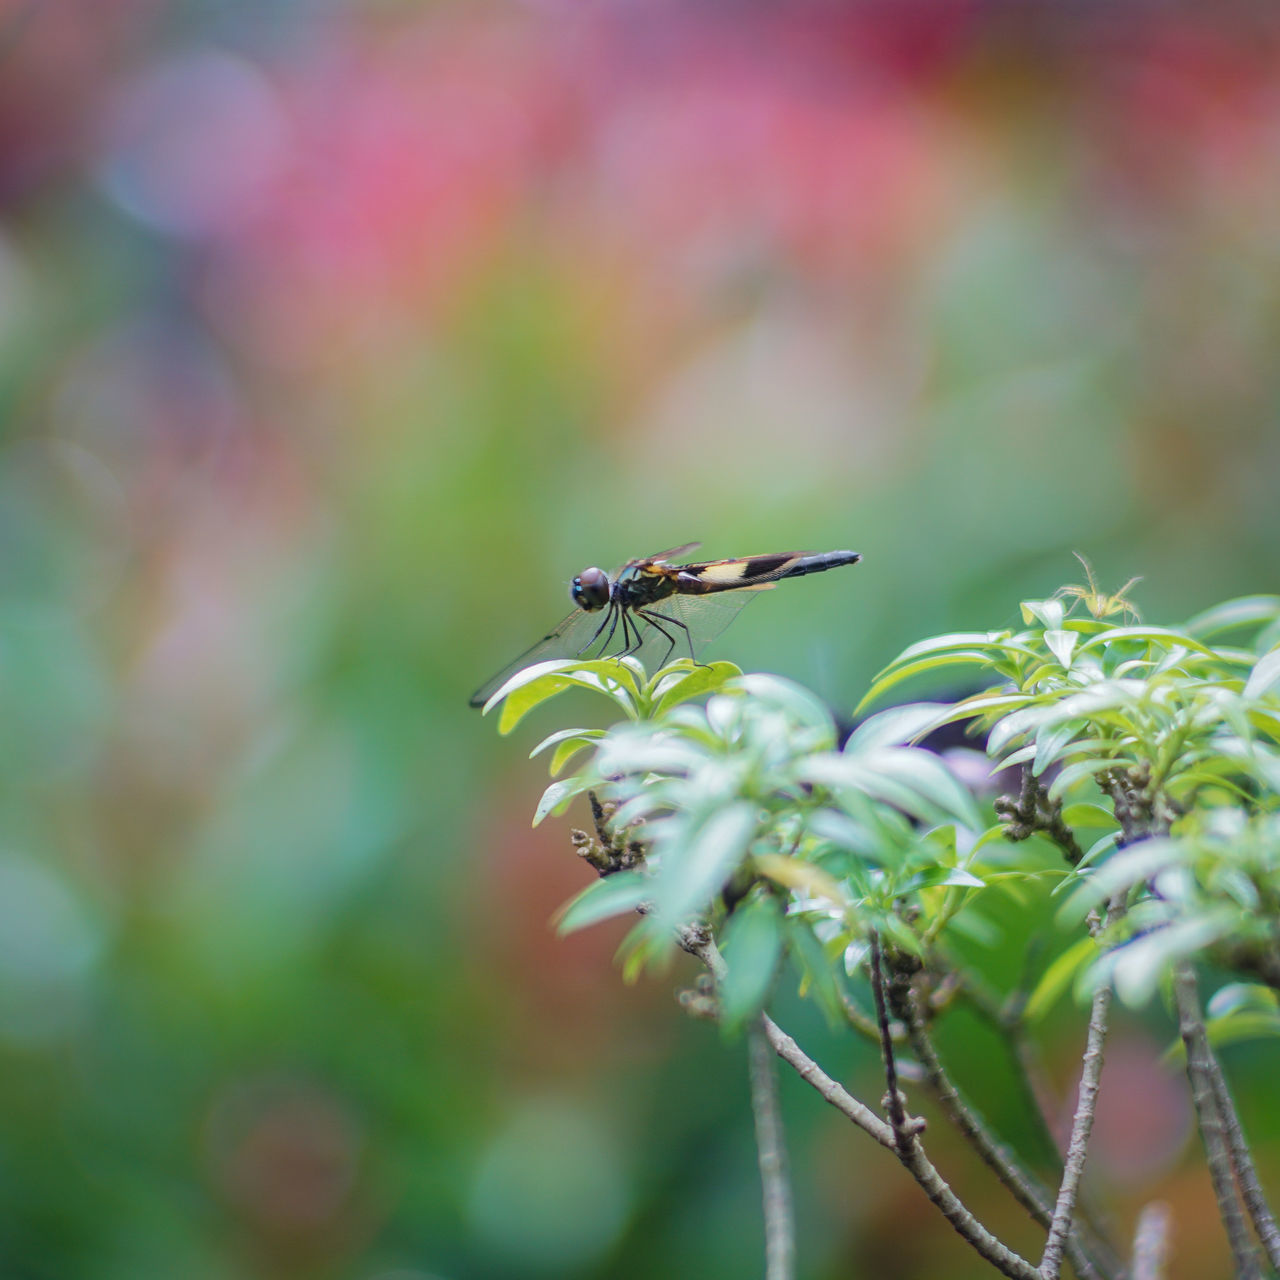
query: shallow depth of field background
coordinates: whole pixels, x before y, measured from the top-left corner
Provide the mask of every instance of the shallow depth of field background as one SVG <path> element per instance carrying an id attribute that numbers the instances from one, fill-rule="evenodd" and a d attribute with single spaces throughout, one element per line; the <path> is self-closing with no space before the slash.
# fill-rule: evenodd
<path id="1" fill-rule="evenodd" d="M 24 1280 L 462 1280 L 760 1274 L 758 1194 L 740 1047 L 680 1015 L 672 998 L 687 969 L 625 988 L 610 961 L 619 929 L 556 940 L 550 913 L 587 879 L 560 821 L 529 831 L 544 765 L 524 758 L 538 736 L 595 710 L 566 703 L 505 741 L 465 703 L 472 688 L 563 614 L 572 573 L 700 537 L 708 555 L 856 547 L 866 562 L 762 597 L 714 653 L 802 680 L 846 710 L 896 650 L 932 631 L 1014 624 L 1017 601 L 1081 578 L 1072 550 L 1088 553 L 1108 587 L 1138 573 L 1145 617 L 1172 623 L 1221 598 L 1280 586 L 1280 25 L 1251 11 L 1092 6 L 1057 21 L 1049 8 L 964 4 L 339 3 L 130 0 L 64 5 L 0 2 L 0 1272 Z M 787 1080 L 805 1278 L 986 1275 L 891 1159 Z M 1179 1277 L 1227 1274 L 1178 1074 L 1156 1065 L 1171 1032 L 1158 1011 L 1121 1020 L 1108 1059 L 1092 1189 L 1125 1230 L 1147 1196 L 1174 1202 Z M 997 1039 L 960 1015 L 943 1032 L 962 1082 L 1014 1143 L 1043 1161 Z M 1277 1048 L 1267 1043 L 1227 1051 L 1266 1177 L 1280 1182 Z M 883 1091 L 867 1051 L 831 1036 L 786 984 L 778 1016 L 867 1098 Z M 993 1226 L 1030 1251 L 1039 1239 L 935 1122 L 936 1156 Z M 1002 943 L 974 960 L 995 976 L 1053 956 L 1052 912 L 1009 904 Z M 1068 1110 L 1081 1024 L 1066 1002 L 1042 1031 L 1054 1113 Z"/>

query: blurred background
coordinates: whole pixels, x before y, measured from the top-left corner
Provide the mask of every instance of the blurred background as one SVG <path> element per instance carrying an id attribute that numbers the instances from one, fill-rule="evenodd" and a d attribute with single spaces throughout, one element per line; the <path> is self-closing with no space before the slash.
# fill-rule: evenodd
<path id="1" fill-rule="evenodd" d="M 1258 9 L 950 3 L 414 3 L 409 0 L 0 0 L 0 1271 L 23 1280 L 436 1280 L 759 1275 L 762 1237 L 742 1049 L 676 1010 L 685 970 L 624 987 L 611 963 L 618 929 L 556 940 L 550 913 L 589 878 L 559 821 L 529 830 L 545 767 L 525 757 L 542 733 L 597 712 L 558 703 L 507 741 L 465 703 L 473 688 L 564 614 L 572 574 L 700 537 L 707 555 L 855 547 L 866 562 L 763 597 L 713 652 L 799 679 L 847 711 L 898 648 L 935 630 L 1015 624 L 1017 602 L 1082 578 L 1071 551 L 1086 552 L 1109 589 L 1136 573 L 1145 617 L 1170 623 L 1231 594 L 1276 590 L 1280 519 L 1280 20 Z M 890 1159 L 785 1080 L 806 1278 L 988 1274 Z M 1178 1075 L 1157 1065 L 1171 1032 L 1158 1010 L 1116 1030 L 1092 1177 L 1123 1235 L 1153 1193 L 1176 1205 L 1176 1277 L 1228 1274 Z M 957 1015 L 945 1034 L 962 1083 L 1032 1160 L 1046 1159 L 995 1036 Z M 1280 1181 L 1274 1046 L 1227 1051 L 1265 1177 Z M 784 994 L 779 1017 L 838 1074 L 878 1098 L 873 1060 Z M 938 1161 L 994 1227 L 1028 1250 L 1038 1238 L 937 1124 Z M 997 979 L 1055 947 L 1050 913 L 1011 907 L 1002 938 L 975 960 Z M 1082 1023 L 1066 1002 L 1042 1036 L 1051 1109 L 1069 1110 Z"/>

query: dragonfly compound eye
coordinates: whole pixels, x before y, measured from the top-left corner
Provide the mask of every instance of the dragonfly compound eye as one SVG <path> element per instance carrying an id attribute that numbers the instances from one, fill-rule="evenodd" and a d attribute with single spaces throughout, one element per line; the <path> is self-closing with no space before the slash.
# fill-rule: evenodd
<path id="1" fill-rule="evenodd" d="M 585 611 L 590 612 L 604 608 L 610 601 L 610 585 L 608 576 L 599 568 L 593 567 L 585 570 L 571 581 L 571 596 L 575 604 Z"/>

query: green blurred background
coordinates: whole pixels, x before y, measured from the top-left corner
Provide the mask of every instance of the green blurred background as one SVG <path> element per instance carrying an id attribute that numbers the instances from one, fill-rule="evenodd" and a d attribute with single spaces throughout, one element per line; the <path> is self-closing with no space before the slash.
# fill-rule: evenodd
<path id="1" fill-rule="evenodd" d="M 761 1272 L 757 1189 L 741 1049 L 680 1015 L 671 995 L 690 972 L 624 987 L 611 963 L 618 930 L 554 939 L 550 913 L 587 878 L 560 823 L 528 828 L 544 769 L 526 750 L 579 709 L 558 707 L 508 741 L 465 705 L 472 688 L 563 614 L 572 573 L 699 537 L 708 555 L 855 547 L 865 564 L 765 597 L 715 648 L 717 655 L 800 679 L 845 709 L 900 646 L 935 630 L 1012 624 L 1018 600 L 1081 578 L 1071 550 L 1087 553 L 1110 588 L 1136 573 L 1145 616 L 1170 622 L 1231 594 L 1275 589 L 1280 526 L 1280 23 L 1265 10 L 980 4 L 373 3 L 333 0 L 0 0 L 0 1274 L 30 1280 L 747 1276 Z M 804 1277 L 986 1275 L 893 1163 L 787 1080 Z M 1116 1031 L 1093 1176 L 1122 1229 L 1157 1191 L 1177 1206 L 1178 1276 L 1227 1274 L 1177 1075 L 1154 1065 L 1170 1031 L 1158 1012 Z M 1042 1159 L 997 1040 L 960 1016 L 945 1031 L 962 1080 L 1015 1143 Z M 1265 1174 L 1280 1172 L 1280 1120 L 1266 1086 L 1280 1062 L 1268 1044 L 1230 1051 Z M 839 1074 L 877 1098 L 875 1066 L 784 993 L 780 1016 Z M 938 1161 L 1017 1247 L 1037 1238 L 937 1125 Z M 1043 1036 L 1054 1109 L 1069 1109 L 1081 1024 L 1065 1005 Z M 1038 936 L 1053 954 L 1051 916 L 1010 907 L 1004 942 L 977 961 L 1005 979 Z"/>

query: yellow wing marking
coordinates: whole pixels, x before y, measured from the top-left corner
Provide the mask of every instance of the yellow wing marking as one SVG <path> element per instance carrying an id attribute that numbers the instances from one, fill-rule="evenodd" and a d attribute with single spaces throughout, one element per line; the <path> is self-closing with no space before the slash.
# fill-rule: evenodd
<path id="1" fill-rule="evenodd" d="M 702 581 L 718 583 L 727 583 L 739 581 L 747 571 L 750 562 L 746 560 L 729 560 L 710 563 L 702 567 L 697 573 L 697 577 Z"/>
<path id="2" fill-rule="evenodd" d="M 798 555 L 789 557 L 783 556 L 753 557 L 712 562 L 698 568 L 696 575 L 702 581 L 722 585 L 728 585 L 758 575 L 767 575 L 771 577 L 785 570 L 802 557 Z"/>

